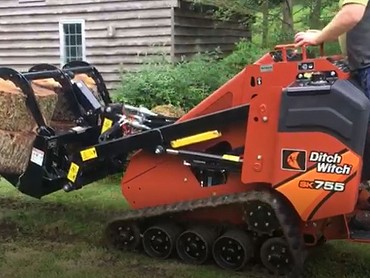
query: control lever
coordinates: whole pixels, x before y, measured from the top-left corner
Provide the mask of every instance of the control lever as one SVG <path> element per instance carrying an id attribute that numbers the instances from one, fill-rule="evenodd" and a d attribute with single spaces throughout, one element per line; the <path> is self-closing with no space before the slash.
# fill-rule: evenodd
<path id="1" fill-rule="evenodd" d="M 329 82 L 324 74 L 320 72 L 316 72 L 312 73 L 309 83 L 310 85 L 314 85 L 315 86 L 328 84 Z"/>

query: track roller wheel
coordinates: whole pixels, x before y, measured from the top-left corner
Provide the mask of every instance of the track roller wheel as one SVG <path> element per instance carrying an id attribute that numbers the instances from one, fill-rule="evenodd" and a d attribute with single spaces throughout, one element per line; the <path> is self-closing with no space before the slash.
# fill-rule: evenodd
<path id="1" fill-rule="evenodd" d="M 176 225 L 172 224 L 160 224 L 150 227 L 144 232 L 142 241 L 144 250 L 146 254 L 152 257 L 160 259 L 166 259 L 170 257 L 175 247 L 176 241 L 179 234 L 180 230 Z"/>
<path id="2" fill-rule="evenodd" d="M 224 269 L 228 270 L 237 271 L 242 270 L 249 261 L 253 256 L 253 245 L 252 241 L 248 235 L 244 232 L 240 230 L 229 230 L 215 241 L 213 247 L 213 257 L 217 265 Z"/>
<path id="3" fill-rule="evenodd" d="M 210 228 L 202 227 L 195 227 L 185 231 L 178 237 L 176 245 L 177 253 L 178 255 L 185 263 L 198 265 L 203 264 L 207 261 L 210 256 L 212 252 L 212 245 L 217 235 Z"/>
<path id="4" fill-rule="evenodd" d="M 244 209 L 245 219 L 250 229 L 256 232 L 260 235 L 272 235 L 274 231 L 279 230 L 280 224 L 277 218 L 273 209 L 270 205 L 259 201 L 254 201 L 247 204 Z"/>
<path id="5" fill-rule="evenodd" d="M 124 251 L 133 251 L 139 247 L 141 241 L 140 234 L 140 230 L 137 224 L 135 223 L 123 221 L 114 221 L 108 225 L 105 231 L 105 237 L 108 245 L 113 248 Z"/>
<path id="6" fill-rule="evenodd" d="M 261 261 L 265 267 L 275 275 L 286 275 L 292 272 L 294 267 L 294 261 L 289 250 L 289 247 L 285 239 L 276 237 L 275 238 L 271 238 L 267 240 L 262 244 L 260 252 Z"/>

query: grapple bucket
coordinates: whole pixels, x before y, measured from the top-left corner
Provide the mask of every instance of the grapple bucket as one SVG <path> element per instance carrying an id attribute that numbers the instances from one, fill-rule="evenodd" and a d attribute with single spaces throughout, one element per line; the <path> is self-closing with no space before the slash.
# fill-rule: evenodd
<path id="1" fill-rule="evenodd" d="M 0 175 L 19 175 L 25 172 L 30 160 L 34 162 L 41 159 L 40 154 L 32 148 L 37 135 L 46 136 L 53 136 L 77 126 L 97 125 L 99 120 L 98 116 L 101 108 L 111 101 L 103 80 L 100 74 L 95 68 L 84 62 L 76 62 L 65 65 L 62 70 L 48 64 L 37 64 L 27 72 L 21 73 L 9 68 L 0 68 L 0 123 Z"/>
<path id="2" fill-rule="evenodd" d="M 96 68 L 84 62 L 72 62 L 60 69 L 48 64 L 40 64 L 33 67 L 27 72 L 21 73 L 9 68 L 0 68 L 0 100 L 6 108 L 1 111 L 0 118 L 0 175 L 16 187 L 20 191 L 27 195 L 38 198 L 62 189 L 66 191 L 74 190 L 110 175 L 118 173 L 122 173 L 127 162 L 128 153 L 137 149 L 143 142 L 130 135 L 135 134 L 140 131 L 154 129 L 174 123 L 178 119 L 155 113 L 144 107 L 136 107 L 119 103 L 112 103 L 103 79 Z M 98 152 L 94 146 L 125 137 L 129 137 L 119 149 L 111 149 L 103 154 Z M 81 168 L 76 168 L 76 160 L 81 160 L 89 162 Z M 70 182 L 78 180 L 78 184 Z"/>

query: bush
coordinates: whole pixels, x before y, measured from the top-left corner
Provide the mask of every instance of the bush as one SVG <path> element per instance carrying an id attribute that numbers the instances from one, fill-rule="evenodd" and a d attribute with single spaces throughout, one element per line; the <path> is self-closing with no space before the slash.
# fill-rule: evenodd
<path id="1" fill-rule="evenodd" d="M 266 53 L 270 51 L 270 49 L 264 49 L 256 45 L 245 40 L 242 40 L 238 43 L 237 43 L 234 51 L 223 59 L 222 62 L 229 70 L 231 75 L 234 75 L 242 70 L 245 66 L 253 63 Z"/>
<path id="2" fill-rule="evenodd" d="M 170 104 L 182 108 L 187 111 L 196 105 L 210 94 L 221 86 L 244 67 L 258 59 L 267 50 L 263 50 L 244 40 L 237 44 L 234 52 L 222 59 L 217 51 L 209 53 L 199 54 L 188 61 L 182 61 L 176 64 L 173 64 L 164 60 L 157 62 L 152 62 L 144 65 L 138 73 L 127 73 L 122 76 L 122 82 L 120 86 L 113 96 L 116 101 L 125 102 L 134 105 L 142 105 L 152 109 L 155 105 Z"/>

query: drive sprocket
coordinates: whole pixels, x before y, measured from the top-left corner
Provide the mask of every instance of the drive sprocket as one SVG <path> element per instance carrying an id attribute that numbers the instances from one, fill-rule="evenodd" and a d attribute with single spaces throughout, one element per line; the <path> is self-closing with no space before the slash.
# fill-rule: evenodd
<path id="1" fill-rule="evenodd" d="M 264 202 L 258 201 L 252 201 L 244 205 L 244 218 L 247 224 L 249 229 L 255 232 L 260 236 L 264 235 L 268 235 L 272 236 L 274 232 L 280 228 L 280 223 L 276 216 L 274 209 L 268 204 Z"/>

